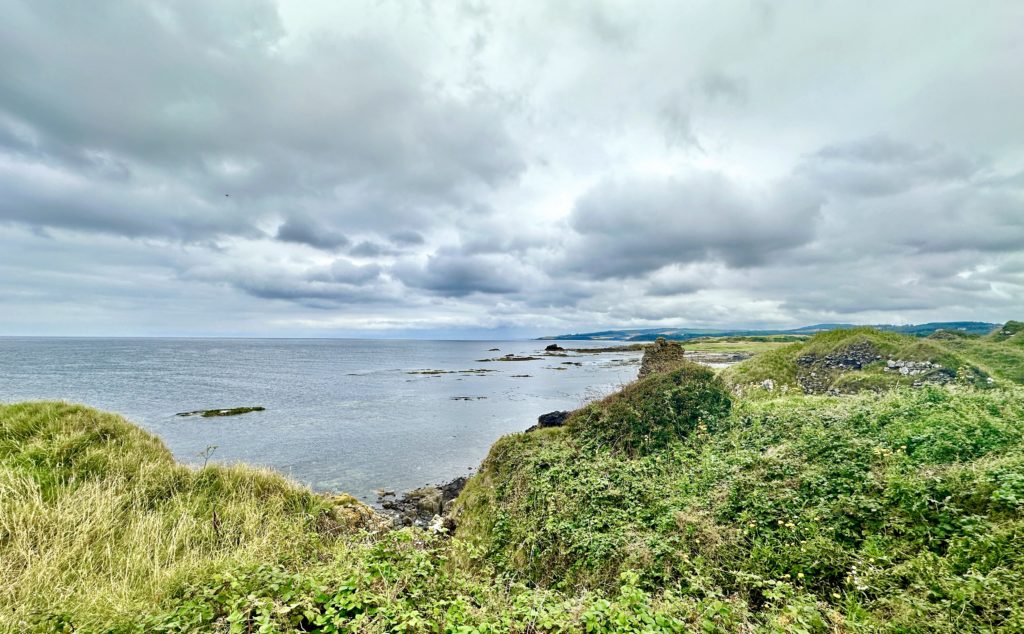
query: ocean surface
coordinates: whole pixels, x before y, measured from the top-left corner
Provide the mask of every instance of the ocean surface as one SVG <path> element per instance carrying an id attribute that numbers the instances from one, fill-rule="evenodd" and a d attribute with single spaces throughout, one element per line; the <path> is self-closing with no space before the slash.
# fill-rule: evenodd
<path id="1" fill-rule="evenodd" d="M 540 414 L 559 409 L 571 409 L 607 394 L 637 377 L 639 352 L 585 354 L 528 361 L 479 361 L 508 354 L 539 355 L 548 341 L 407 341 L 318 339 L 0 338 L 0 402 L 46 399 L 65 400 L 117 412 L 160 437 L 180 461 L 197 465 L 208 447 L 213 446 L 211 461 L 247 463 L 272 467 L 320 491 L 345 491 L 373 503 L 376 489 L 405 490 L 467 474 L 478 466 L 492 443 L 504 434 L 526 430 Z M 266 411 L 219 418 L 177 417 L 180 411 L 262 405 Z M 578 348 L 607 346 L 603 341 L 574 341 L 561 344 Z M 433 370 L 446 371 L 439 374 L 415 374 Z"/>

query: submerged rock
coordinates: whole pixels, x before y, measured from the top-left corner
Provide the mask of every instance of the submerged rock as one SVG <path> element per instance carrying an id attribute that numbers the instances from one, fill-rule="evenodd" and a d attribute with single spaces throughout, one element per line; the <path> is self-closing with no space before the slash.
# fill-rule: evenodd
<path id="1" fill-rule="evenodd" d="M 513 361 L 525 361 L 540 360 L 540 357 L 530 356 L 521 356 L 513 354 L 507 354 L 507 355 L 500 357 L 485 359 L 478 359 L 477 362 L 490 362 Z"/>
<path id="2" fill-rule="evenodd" d="M 215 417 L 232 416 L 255 412 L 265 411 L 265 407 L 259 406 L 251 406 L 247 407 L 240 407 L 220 409 L 199 410 L 177 413 L 176 416 L 181 417 L 190 417 L 194 416 L 209 417 Z"/>

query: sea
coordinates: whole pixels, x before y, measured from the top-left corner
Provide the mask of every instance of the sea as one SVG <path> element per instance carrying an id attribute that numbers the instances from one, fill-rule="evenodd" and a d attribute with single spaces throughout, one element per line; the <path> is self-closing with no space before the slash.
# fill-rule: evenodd
<path id="1" fill-rule="evenodd" d="M 160 437 L 181 463 L 240 462 L 273 468 L 318 491 L 346 492 L 374 504 L 379 490 L 401 491 L 447 481 L 475 471 L 493 443 L 503 435 L 526 430 L 542 413 L 576 408 L 608 394 L 636 378 L 640 353 L 632 351 L 544 356 L 544 347 L 552 341 L 461 341 L 302 339 L 67 338 L 0 337 L 0 402 L 63 400 L 115 412 Z M 187 411 L 244 406 L 262 406 L 266 410 L 228 417 L 177 416 Z M 556 342 L 568 348 L 605 347 L 608 341 Z M 521 361 L 493 361 L 508 354 L 539 358 Z"/>

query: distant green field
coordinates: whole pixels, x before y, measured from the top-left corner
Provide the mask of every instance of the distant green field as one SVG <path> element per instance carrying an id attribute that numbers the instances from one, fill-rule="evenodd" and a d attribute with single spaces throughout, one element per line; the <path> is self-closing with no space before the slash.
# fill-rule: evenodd
<path id="1" fill-rule="evenodd" d="M 693 339 L 683 342 L 683 347 L 687 350 L 706 352 L 721 352 L 757 354 L 777 349 L 795 342 L 805 341 L 808 337 L 796 335 L 767 335 L 746 337 L 742 336 L 724 337 L 713 337 Z"/>

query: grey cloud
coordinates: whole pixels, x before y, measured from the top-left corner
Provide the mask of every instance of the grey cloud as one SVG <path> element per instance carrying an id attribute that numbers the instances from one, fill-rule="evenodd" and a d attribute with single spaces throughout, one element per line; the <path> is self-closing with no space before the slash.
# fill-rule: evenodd
<path id="1" fill-rule="evenodd" d="M 691 294 L 712 286 L 712 276 L 707 266 L 696 269 L 679 270 L 674 267 L 669 267 L 653 275 L 650 283 L 645 292 L 650 297 L 665 297 Z"/>
<path id="2" fill-rule="evenodd" d="M 384 255 L 391 255 L 397 253 L 397 250 L 386 245 L 373 241 L 365 240 L 360 242 L 350 249 L 349 253 L 356 256 L 369 258 L 378 257 Z"/>
<path id="3" fill-rule="evenodd" d="M 662 107 L 659 114 L 665 133 L 666 144 L 670 147 L 691 147 L 698 150 L 702 150 L 700 142 L 693 128 L 690 113 L 677 96 L 666 100 Z"/>
<path id="4" fill-rule="evenodd" d="M 279 266 L 272 263 L 249 262 L 246 266 L 197 266 L 183 272 L 182 277 L 217 284 L 225 283 L 238 290 L 255 298 L 287 301 L 312 308 L 325 309 L 348 305 L 374 304 L 392 302 L 399 298 L 379 285 L 382 269 L 377 265 L 357 265 L 339 257 L 329 265 L 301 270 Z"/>
<path id="5" fill-rule="evenodd" d="M 648 295 L 656 297 L 660 297 L 692 294 L 706 287 L 705 285 L 697 282 L 677 280 L 679 281 L 666 280 L 653 282 L 647 290 Z"/>
<path id="6" fill-rule="evenodd" d="M 229 199 L 204 200 L 193 197 L 188 189 L 169 185 L 132 188 L 113 183 L 93 180 L 41 167 L 14 166 L 0 170 L 0 222 L 14 222 L 33 227 L 60 227 L 82 231 L 106 233 L 131 237 L 161 237 L 187 241 L 206 241 L 224 233 L 257 238 L 263 233 L 246 219 L 235 202 Z"/>
<path id="7" fill-rule="evenodd" d="M 997 253 L 1019 251 L 1024 243 L 1024 182 L 998 172 L 985 161 L 957 154 L 937 145 L 920 146 L 876 136 L 858 141 L 827 146 L 805 158 L 796 170 L 818 187 L 829 200 L 826 211 L 828 218 L 820 250 L 825 257 L 850 259 L 852 253 L 882 253 L 900 249 L 919 254 L 973 251 Z"/>
<path id="8" fill-rule="evenodd" d="M 393 243 L 401 245 L 419 245 L 425 242 L 423 235 L 416 231 L 409 229 L 405 229 L 393 232 L 389 236 L 389 238 Z"/>
<path id="9" fill-rule="evenodd" d="M 340 258 L 334 260 L 328 269 L 311 275 L 310 279 L 314 281 L 324 281 L 361 286 L 380 278 L 383 268 L 376 264 L 358 265 L 346 259 Z"/>
<path id="10" fill-rule="evenodd" d="M 407 286 L 428 290 L 445 296 L 462 297 L 475 293 L 490 294 L 502 294 L 513 293 L 520 290 L 522 282 L 519 268 L 511 259 L 498 256 L 443 254 L 431 255 L 423 266 L 408 263 L 396 267 L 392 272 Z"/>
<path id="11" fill-rule="evenodd" d="M 279 53 L 285 32 L 273 2 L 232 0 L 214 9 L 198 1 L 169 4 L 94 4 L 87 8 L 46 1 L 30 2 L 7 1 L 0 32 L 0 152 L 78 174 L 102 173 L 135 183 L 140 172 L 159 172 L 160 181 L 188 194 L 153 203 L 185 210 L 198 204 L 219 205 L 226 194 L 243 205 L 225 225 L 249 225 L 273 212 L 283 198 L 315 215 L 331 231 L 341 226 L 384 227 L 398 222 L 431 224 L 458 203 L 472 203 L 481 192 L 512 181 L 525 166 L 506 130 L 502 111 L 485 95 L 454 96 L 441 89 L 391 43 L 365 36 L 314 40 L 299 54 Z M 34 221 L 62 226 L 65 215 L 42 215 Z M 55 55 L 54 41 L 75 55 Z M 7 207 L 5 217 L 26 223 L 25 214 L 13 215 Z M 147 188 L 155 199 L 157 193 L 144 178 L 135 185 Z M 103 221 L 103 230 L 117 232 L 117 223 Z M 78 228 L 90 227 L 88 219 L 73 223 Z M 169 238 L 184 233 L 172 228 Z"/>
<path id="12" fill-rule="evenodd" d="M 341 233 L 323 226 L 308 218 L 291 217 L 278 227 L 276 238 L 281 241 L 305 244 L 322 250 L 334 250 L 348 245 L 351 241 Z"/>
<path id="13" fill-rule="evenodd" d="M 613 3 L 421 3 L 161 0 L 71 3 L 54 0 L 0 0 L 0 295 L 6 298 L 0 331 L 120 334 L 123 323 L 171 335 L 200 322 L 216 332 L 274 334 L 310 334 L 323 324 L 442 324 L 447 334 L 472 325 L 518 324 L 522 335 L 632 325 L 705 325 L 1019 317 L 1024 307 L 1024 175 L 1020 146 L 1024 84 L 1011 82 L 1024 50 L 1007 3 L 951 6 L 938 13 L 922 0 L 892 5 L 880 21 L 864 3 L 820 3 L 811 19 L 800 3 Z M 829 55 L 806 55 L 809 43 L 835 42 Z M 958 56 L 943 55 L 950 33 L 958 34 Z"/>
<path id="14" fill-rule="evenodd" d="M 670 264 L 719 259 L 733 266 L 750 266 L 762 262 L 772 254 L 804 244 L 813 239 L 822 201 L 821 196 L 794 180 L 781 181 L 764 192 L 746 192 L 723 176 L 711 173 L 699 173 L 684 179 L 636 179 L 601 183 L 589 191 L 576 204 L 569 223 L 579 235 L 579 241 L 570 247 L 566 264 L 568 268 L 595 278 L 639 276 Z"/>
<path id="15" fill-rule="evenodd" d="M 830 191 L 855 196 L 881 196 L 895 194 L 926 183 L 965 181 L 980 170 L 980 164 L 939 146 L 922 147 L 900 142 L 881 135 L 850 142 L 826 146 L 806 158 L 798 169 Z"/>
<path id="16" fill-rule="evenodd" d="M 699 87 L 702 95 L 712 104 L 721 103 L 733 105 L 740 105 L 746 103 L 748 99 L 748 86 L 746 81 L 719 71 L 711 71 L 706 73 L 700 78 Z"/>
<path id="17" fill-rule="evenodd" d="M 229 280 L 230 285 L 247 294 L 260 299 L 283 300 L 314 308 L 327 309 L 335 308 L 341 304 L 363 304 L 380 302 L 381 298 L 370 292 L 344 284 L 334 284 L 310 280 L 284 280 L 274 277 L 250 276 Z"/>

